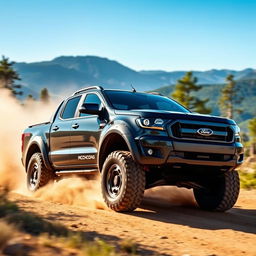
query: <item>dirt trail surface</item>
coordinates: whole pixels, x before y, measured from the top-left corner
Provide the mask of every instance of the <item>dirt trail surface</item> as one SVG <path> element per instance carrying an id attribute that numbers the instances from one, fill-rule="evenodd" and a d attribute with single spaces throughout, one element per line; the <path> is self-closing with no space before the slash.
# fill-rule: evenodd
<path id="1" fill-rule="evenodd" d="M 118 213 L 108 210 L 103 210 L 80 206 L 74 206 L 58 203 L 49 202 L 36 199 L 18 194 L 12 194 L 10 199 L 17 203 L 23 210 L 34 212 L 49 220 L 59 221 L 61 223 L 72 229 L 82 231 L 90 238 L 98 237 L 113 242 L 123 239 L 131 239 L 139 245 L 144 255 L 182 255 L 186 254 L 191 255 L 230 255 L 234 256 L 239 255 L 256 255 L 256 191 L 241 191 L 239 200 L 233 209 L 225 213 L 214 213 L 201 211 L 194 205 L 190 203 L 182 202 L 183 206 L 178 206 L 171 203 L 165 199 L 159 200 L 159 199 L 146 196 L 141 207 L 132 213 L 124 214 Z"/>

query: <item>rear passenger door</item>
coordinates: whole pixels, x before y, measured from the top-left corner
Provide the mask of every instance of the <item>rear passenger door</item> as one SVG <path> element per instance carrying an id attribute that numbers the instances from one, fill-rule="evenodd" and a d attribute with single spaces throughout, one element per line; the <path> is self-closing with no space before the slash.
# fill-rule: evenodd
<path id="1" fill-rule="evenodd" d="M 81 98 L 81 94 L 80 96 L 76 96 L 68 99 L 64 104 L 60 112 L 56 117 L 51 127 L 50 138 L 50 157 L 54 167 L 59 168 L 69 165 L 70 159 L 70 135 L 73 122 L 74 118 L 76 114 L 78 105 Z"/>
<path id="2" fill-rule="evenodd" d="M 73 120 L 72 129 L 70 139 L 70 147 L 71 151 L 70 158 L 70 163 L 71 165 L 87 169 L 92 169 L 97 168 L 97 161 L 98 145 L 101 129 L 100 125 L 102 121 L 98 115 L 84 114 L 78 112 L 77 118 Z M 102 101 L 100 98 L 100 96 L 93 92 L 85 95 L 81 102 L 81 106 L 84 103 L 92 103 L 96 104 L 103 105 Z"/>

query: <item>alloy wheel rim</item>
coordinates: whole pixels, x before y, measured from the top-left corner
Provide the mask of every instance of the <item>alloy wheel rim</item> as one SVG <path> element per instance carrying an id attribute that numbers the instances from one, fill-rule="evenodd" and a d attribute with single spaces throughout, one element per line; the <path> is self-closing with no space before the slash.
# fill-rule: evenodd
<path id="1" fill-rule="evenodd" d="M 33 190 L 36 186 L 38 182 L 39 174 L 39 167 L 37 163 L 34 163 L 32 167 L 32 168 L 29 181 L 30 187 Z"/>
<path id="2" fill-rule="evenodd" d="M 110 197 L 114 199 L 119 195 L 121 190 L 122 184 L 122 174 L 120 166 L 117 164 L 113 164 L 109 169 L 106 179 L 106 183 L 107 191 Z"/>

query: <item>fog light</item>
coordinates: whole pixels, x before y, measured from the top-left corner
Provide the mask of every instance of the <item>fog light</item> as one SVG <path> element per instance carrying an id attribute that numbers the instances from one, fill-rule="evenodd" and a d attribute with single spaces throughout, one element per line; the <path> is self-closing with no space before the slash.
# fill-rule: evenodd
<path id="1" fill-rule="evenodd" d="M 153 153 L 154 153 L 152 149 L 148 149 L 148 151 L 147 151 L 149 155 L 153 155 Z"/>

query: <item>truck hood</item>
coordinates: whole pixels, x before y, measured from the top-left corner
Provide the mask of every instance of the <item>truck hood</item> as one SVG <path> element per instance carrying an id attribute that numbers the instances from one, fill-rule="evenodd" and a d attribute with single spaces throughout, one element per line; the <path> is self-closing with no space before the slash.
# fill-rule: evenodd
<path id="1" fill-rule="evenodd" d="M 214 116 L 210 115 L 204 115 L 196 113 L 185 113 L 179 112 L 152 110 L 142 109 L 138 109 L 140 110 L 115 110 L 116 115 L 133 115 L 138 116 L 144 118 L 158 118 L 174 120 L 182 119 L 185 120 L 196 120 L 201 121 L 216 122 L 234 125 L 236 124 L 233 120 L 221 117 Z"/>

